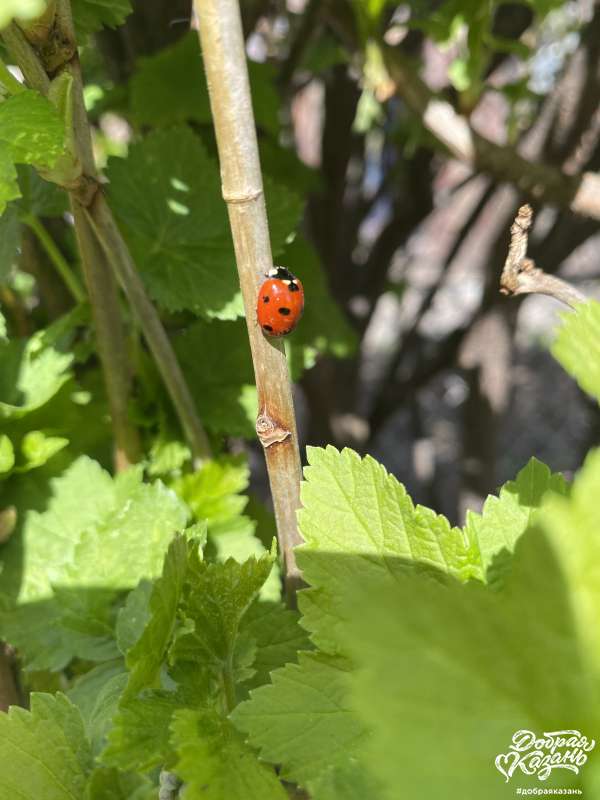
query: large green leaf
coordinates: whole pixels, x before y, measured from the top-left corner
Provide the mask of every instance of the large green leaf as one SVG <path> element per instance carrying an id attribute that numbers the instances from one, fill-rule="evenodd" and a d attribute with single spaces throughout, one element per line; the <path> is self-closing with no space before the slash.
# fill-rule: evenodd
<path id="1" fill-rule="evenodd" d="M 91 768 L 91 759 L 80 714 L 77 709 L 62 695 L 53 696 L 33 693 L 31 700 L 31 711 L 13 706 L 8 714 L 0 713 L 0 795 L 4 798 L 20 798 L 27 800 L 72 800 L 83 798 L 88 773 Z"/>
<path id="2" fill-rule="evenodd" d="M 398 573 L 395 583 L 379 584 L 370 578 L 343 596 L 351 611 L 344 626 L 347 646 L 359 668 L 353 677 L 353 704 L 371 729 L 367 750 L 368 761 L 385 786 L 385 797 L 393 800 L 400 784 L 407 796 L 458 798 L 472 797 L 505 798 L 517 786 L 540 787 L 540 781 L 519 771 L 510 789 L 494 764 L 496 757 L 508 753 L 515 732 L 526 729 L 541 737 L 547 731 L 576 729 L 593 739 L 600 723 L 597 676 L 587 671 L 581 657 L 582 649 L 571 607 L 572 593 L 578 589 L 568 580 L 542 534 L 530 530 L 517 544 L 511 572 L 502 589 L 496 592 L 475 582 L 463 585 L 456 581 L 433 581 L 415 572 Z M 581 786 L 578 777 L 563 770 L 555 770 L 544 785 Z M 331 561 L 342 569 L 343 557 Z"/>
<path id="3" fill-rule="evenodd" d="M 600 304 L 596 301 L 591 301 L 578 306 L 575 310 L 564 314 L 563 321 L 552 347 L 552 353 L 565 369 L 574 377 L 581 388 L 600 402 Z"/>
<path id="4" fill-rule="evenodd" d="M 127 160 L 111 159 L 108 169 L 111 204 L 150 292 L 157 302 L 170 311 L 187 309 L 207 317 L 234 319 L 243 312 L 226 208 L 221 196 L 218 165 L 206 152 L 199 138 L 186 127 L 179 128 L 156 131 L 131 148 Z M 288 236 L 295 229 L 301 210 L 300 198 L 268 180 L 265 187 L 268 208 L 272 209 L 271 220 L 271 237 L 274 254 L 281 251 Z"/>
<path id="5" fill-rule="evenodd" d="M 186 785 L 184 795 L 189 798 L 201 797 L 207 800 L 285 800 L 288 796 L 272 769 L 261 763 L 229 721 L 221 717 L 214 711 L 184 709 L 175 712 L 171 726 L 173 733 L 173 745 L 179 758 L 173 769 Z"/>
<path id="6" fill-rule="evenodd" d="M 306 580 L 312 588 L 300 595 L 299 604 L 304 615 L 303 624 L 312 632 L 314 641 L 328 651 L 335 652 L 337 647 L 336 627 L 348 612 L 339 600 L 341 588 L 374 576 L 381 582 L 395 582 L 398 573 L 409 568 L 434 569 L 461 579 L 484 578 L 478 544 L 469 534 L 451 526 L 445 518 L 421 506 L 414 506 L 404 487 L 369 455 L 364 460 L 348 448 L 341 452 L 330 446 L 324 450 L 307 448 L 308 461 L 301 493 L 303 508 L 299 513 L 299 525 L 305 544 L 296 550 Z M 335 567 L 335 554 L 340 554 L 340 568 Z"/>
<path id="7" fill-rule="evenodd" d="M 175 44 L 150 57 L 141 59 L 131 82 L 131 105 L 137 122 L 143 125 L 166 126 L 189 121 L 213 125 L 207 87 L 197 32 L 191 30 Z M 279 100 L 274 83 L 274 73 L 270 65 L 248 62 L 255 117 L 258 125 L 274 135 L 278 132 L 279 126 L 277 114 Z"/>
<path id="8" fill-rule="evenodd" d="M 251 744 L 259 749 L 262 758 L 272 763 L 281 765 L 282 778 L 296 782 L 311 791 L 332 768 L 349 769 L 360 754 L 369 732 L 353 708 L 350 698 L 351 666 L 341 659 L 318 654 L 300 653 L 298 664 L 290 664 L 272 674 L 272 684 L 252 691 L 250 700 L 242 703 L 233 711 L 232 718 L 236 726 L 247 734 Z M 370 795 L 370 800 L 376 800 L 376 795 Z"/>

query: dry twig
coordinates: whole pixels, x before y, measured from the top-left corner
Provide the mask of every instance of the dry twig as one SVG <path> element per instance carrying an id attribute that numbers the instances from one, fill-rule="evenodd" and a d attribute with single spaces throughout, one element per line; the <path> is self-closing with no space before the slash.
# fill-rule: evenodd
<path id="1" fill-rule="evenodd" d="M 512 296 L 531 293 L 535 293 L 548 295 L 572 307 L 586 301 L 586 297 L 567 282 L 555 276 L 547 274 L 541 269 L 537 267 L 532 259 L 526 257 L 528 242 L 528 232 L 531 227 L 533 218 L 533 212 L 529 203 L 521 206 L 511 228 L 511 239 L 508 253 L 502 273 L 500 283 L 500 293 Z"/>

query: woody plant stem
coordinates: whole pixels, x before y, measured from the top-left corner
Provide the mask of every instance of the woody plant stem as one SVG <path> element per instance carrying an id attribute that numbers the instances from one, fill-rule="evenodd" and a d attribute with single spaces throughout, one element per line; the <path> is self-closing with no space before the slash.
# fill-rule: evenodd
<path id="1" fill-rule="evenodd" d="M 84 266 L 84 272 L 93 310 L 100 356 L 102 361 L 118 448 L 131 461 L 138 458 L 137 430 L 129 423 L 127 408 L 131 378 L 125 335 L 119 311 L 116 277 L 120 283 L 136 316 L 174 405 L 189 443 L 196 464 L 211 456 L 210 444 L 197 414 L 192 396 L 156 309 L 148 298 L 143 284 L 98 183 L 91 143 L 90 127 L 84 105 L 81 73 L 69 0 L 56 0 L 55 18 L 48 34 L 55 37 L 58 47 L 46 49 L 53 54 L 52 74 L 65 69 L 72 76 L 73 134 L 76 154 L 82 165 L 81 179 L 72 186 L 65 186 L 70 192 L 76 232 Z M 30 86 L 47 95 L 49 85 L 48 73 L 38 54 L 45 51 L 36 40 L 37 52 L 31 45 L 22 31 L 14 24 L 2 32 L 3 38 Z M 62 64 L 56 65 L 57 52 L 62 55 Z"/>
<path id="2" fill-rule="evenodd" d="M 286 591 L 290 603 L 301 580 L 292 548 L 301 541 L 297 527 L 296 512 L 300 505 L 300 489 L 301 469 L 290 379 L 283 342 L 279 339 L 265 338 L 256 321 L 256 298 L 265 274 L 273 265 L 254 118 L 251 100 L 242 26 L 238 0 L 194 0 L 219 154 L 223 197 L 227 205 L 245 311 L 258 395 L 259 411 L 256 428 L 265 454 L 277 526 L 279 546 L 284 560 Z"/>

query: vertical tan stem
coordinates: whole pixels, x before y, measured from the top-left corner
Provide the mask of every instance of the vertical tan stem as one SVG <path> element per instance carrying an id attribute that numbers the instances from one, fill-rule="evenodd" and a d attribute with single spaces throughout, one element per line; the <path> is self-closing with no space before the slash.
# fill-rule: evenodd
<path id="1" fill-rule="evenodd" d="M 240 12 L 238 0 L 195 0 L 195 5 L 215 127 L 221 170 L 223 197 L 227 204 L 245 310 L 259 400 L 258 434 L 264 448 L 275 512 L 280 548 L 284 556 L 287 592 L 290 598 L 300 579 L 292 547 L 301 541 L 297 527 L 296 512 L 300 504 L 299 494 L 301 469 L 290 379 L 282 340 L 266 339 L 256 323 L 255 305 L 259 286 L 266 272 L 273 264 L 246 61 Z"/>

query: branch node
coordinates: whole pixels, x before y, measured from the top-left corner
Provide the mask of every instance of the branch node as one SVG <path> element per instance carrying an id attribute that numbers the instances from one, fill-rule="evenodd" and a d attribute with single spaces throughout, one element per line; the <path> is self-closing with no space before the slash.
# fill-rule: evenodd
<path id="1" fill-rule="evenodd" d="M 291 435 L 291 431 L 285 429 L 264 410 L 258 416 L 256 422 L 256 432 L 261 443 L 265 449 L 276 443 L 280 443 L 287 439 Z"/>
<path id="2" fill-rule="evenodd" d="M 227 192 L 223 187 L 222 192 L 223 198 L 227 204 L 240 204 L 253 201 L 259 198 L 263 193 L 262 188 L 245 193 Z"/>
<path id="3" fill-rule="evenodd" d="M 565 281 L 553 275 L 546 274 L 543 270 L 537 267 L 533 259 L 526 257 L 528 242 L 528 234 L 533 221 L 533 210 L 528 203 L 519 208 L 517 215 L 510 229 L 511 237 L 508 253 L 500 280 L 500 293 L 509 296 L 513 296 L 531 293 L 545 294 L 573 307 L 587 299 L 582 293 Z"/>

